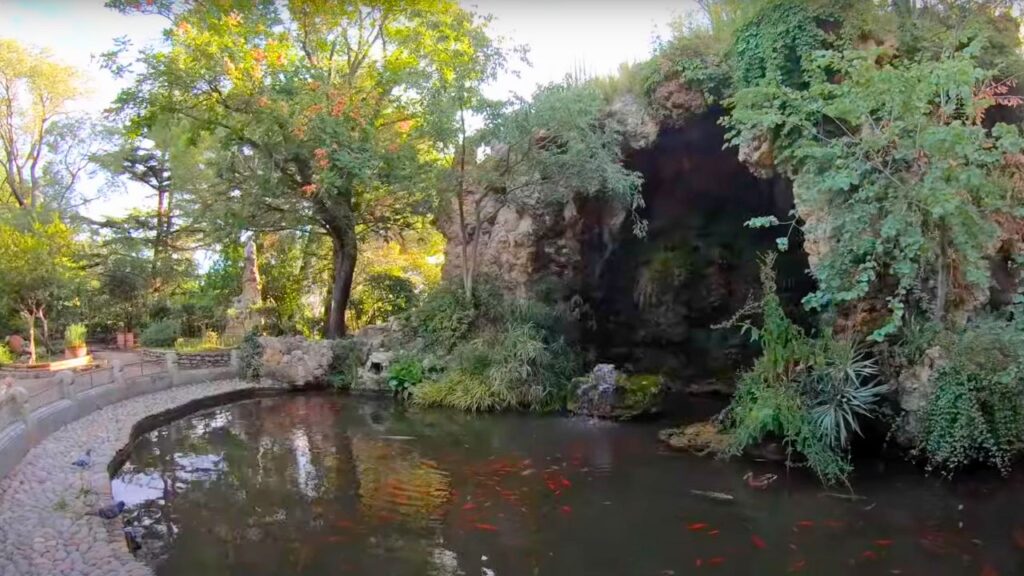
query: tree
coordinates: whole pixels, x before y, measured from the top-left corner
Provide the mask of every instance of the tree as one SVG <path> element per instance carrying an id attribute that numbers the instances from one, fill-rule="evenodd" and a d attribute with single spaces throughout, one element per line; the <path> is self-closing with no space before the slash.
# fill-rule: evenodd
<path id="1" fill-rule="evenodd" d="M 77 144 L 87 124 L 83 118 L 62 120 L 66 115 L 69 103 L 80 95 L 80 79 L 76 69 L 54 61 L 46 51 L 25 47 L 12 39 L 0 39 L 0 175 L 0 187 L 5 195 L 4 202 L 13 203 L 20 207 L 39 207 L 44 201 L 44 192 L 48 186 L 56 187 L 54 194 L 63 200 L 85 170 L 87 156 Z"/>
<path id="2" fill-rule="evenodd" d="M 195 209 L 194 194 L 206 184 L 201 159 L 208 149 L 205 142 L 197 142 L 190 137 L 188 126 L 160 121 L 139 135 L 119 134 L 119 144 L 115 149 L 94 157 L 95 161 L 111 174 L 143 185 L 150 191 L 155 201 L 152 209 L 136 210 L 124 217 L 107 219 L 95 225 L 106 252 L 134 258 L 143 258 L 147 261 L 149 270 L 145 276 L 146 290 L 155 295 L 172 291 L 191 268 L 191 257 L 203 233 L 199 220 L 203 218 L 202 211 Z"/>
<path id="3" fill-rule="evenodd" d="M 47 215 L 33 212 L 26 214 L 6 213 L 0 221 L 0 254 L 4 255 L 0 260 L 0 296 L 6 306 L 15 310 L 25 319 L 29 332 L 31 362 L 36 362 L 35 325 L 38 318 L 42 323 L 44 343 L 49 341 L 48 311 L 76 279 L 78 270 L 74 260 L 74 240 L 72 230 L 55 215 Z"/>
<path id="4" fill-rule="evenodd" d="M 479 163 L 467 161 L 466 137 L 463 132 L 456 190 L 457 220 L 462 261 L 462 276 L 466 298 L 472 297 L 482 231 L 505 206 L 527 206 L 566 200 L 574 194 L 606 196 L 625 205 L 633 213 L 635 234 L 645 235 L 645 224 L 634 212 L 644 204 L 639 192 L 643 176 L 622 166 L 622 135 L 617 127 L 602 120 L 606 105 L 599 91 L 589 83 L 575 83 L 568 80 L 562 84 L 553 84 L 539 89 L 530 100 L 518 100 L 491 115 L 488 126 L 471 138 L 475 145 L 487 146 L 487 154 Z"/>
<path id="5" fill-rule="evenodd" d="M 124 12 L 140 10 L 163 14 L 172 20 L 167 50 L 142 52 L 136 84 L 118 97 L 119 110 L 142 125 L 165 113 L 189 119 L 200 129 L 216 135 L 221 143 L 217 158 L 220 173 L 232 186 L 223 197 L 254 229 L 317 226 L 331 239 L 333 268 L 327 337 L 345 335 L 345 318 L 356 259 L 359 228 L 381 230 L 404 225 L 405 215 L 423 207 L 419 167 L 434 157 L 430 126 L 454 121 L 453 108 L 445 101 L 453 57 L 477 50 L 470 37 L 480 38 L 484 24 L 450 0 L 378 1 L 343 3 L 296 0 L 283 5 L 267 1 L 252 3 L 139 3 L 113 0 L 107 4 Z"/>

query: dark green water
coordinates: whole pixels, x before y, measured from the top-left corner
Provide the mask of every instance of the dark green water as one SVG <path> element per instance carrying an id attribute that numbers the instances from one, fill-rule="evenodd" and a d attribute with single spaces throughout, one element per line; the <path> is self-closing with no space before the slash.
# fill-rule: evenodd
<path id="1" fill-rule="evenodd" d="M 114 495 L 131 505 L 126 521 L 144 526 L 142 557 L 164 575 L 551 575 L 813 574 L 996 575 L 1024 574 L 1024 479 L 973 478 L 953 484 L 923 477 L 913 470 L 880 470 L 881 464 L 862 463 L 853 487 L 865 499 L 853 501 L 831 497 L 803 472 L 741 462 L 721 462 L 668 452 L 656 441 L 657 424 L 613 424 L 566 418 L 403 411 L 385 403 L 327 395 L 296 395 L 243 402 L 191 416 L 142 437 L 114 483 Z M 780 477 L 766 492 L 747 488 L 741 478 L 747 470 L 778 473 Z M 691 489 L 729 492 L 736 500 L 722 503 L 692 494 Z"/>

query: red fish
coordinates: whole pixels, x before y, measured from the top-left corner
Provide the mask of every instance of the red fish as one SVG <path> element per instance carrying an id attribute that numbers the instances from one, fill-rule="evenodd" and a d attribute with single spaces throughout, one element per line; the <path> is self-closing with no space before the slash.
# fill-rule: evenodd
<path id="1" fill-rule="evenodd" d="M 561 476 L 560 480 L 561 486 L 567 488 L 572 486 L 571 482 L 566 478 Z"/>
<path id="2" fill-rule="evenodd" d="M 708 565 L 711 566 L 717 566 L 722 564 L 725 562 L 725 558 L 721 557 L 713 557 L 708 560 Z"/>
<path id="3" fill-rule="evenodd" d="M 462 508 L 464 510 L 471 510 L 476 508 L 475 504 L 471 502 L 465 504 Z"/>
<path id="4" fill-rule="evenodd" d="M 806 520 L 801 520 L 796 523 L 797 526 L 806 528 L 807 527 L 812 527 L 815 525 L 814 521 Z"/>
<path id="5" fill-rule="evenodd" d="M 752 535 L 751 540 L 754 546 L 759 549 L 765 549 L 766 545 L 765 541 L 757 535 Z"/>
<path id="6" fill-rule="evenodd" d="M 706 533 L 710 536 L 715 536 L 719 535 L 720 531 L 717 529 L 716 529 L 708 532 Z"/>
<path id="7" fill-rule="evenodd" d="M 789 567 L 789 572 L 798 572 L 803 570 L 806 566 L 806 560 L 800 560 L 792 563 Z"/>
<path id="8" fill-rule="evenodd" d="M 695 561 L 695 566 L 697 567 L 701 567 L 703 564 L 703 559 L 701 558 L 697 558 Z"/>
<path id="9" fill-rule="evenodd" d="M 490 524 L 480 523 L 478 523 L 473 525 L 477 530 L 495 532 L 499 529 L 495 526 Z"/>
<path id="10" fill-rule="evenodd" d="M 874 544 L 881 547 L 887 547 L 892 545 L 893 541 L 888 539 L 880 539 L 874 541 Z"/>
<path id="11" fill-rule="evenodd" d="M 569 514 L 573 511 L 571 507 L 567 505 L 563 505 L 560 510 L 564 514 Z"/>
<path id="12" fill-rule="evenodd" d="M 704 529 L 708 527 L 708 524 L 700 522 L 695 523 L 691 523 L 686 527 L 691 531 L 699 531 Z"/>
<path id="13" fill-rule="evenodd" d="M 867 560 L 877 560 L 878 556 L 875 552 L 870 550 L 865 550 L 861 555 L 861 557 Z"/>

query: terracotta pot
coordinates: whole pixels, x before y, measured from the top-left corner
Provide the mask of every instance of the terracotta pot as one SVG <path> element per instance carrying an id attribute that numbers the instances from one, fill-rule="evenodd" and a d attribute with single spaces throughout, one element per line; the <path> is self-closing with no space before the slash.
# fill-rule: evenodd
<path id="1" fill-rule="evenodd" d="M 116 344 L 118 349 L 125 349 L 125 332 L 118 332 L 116 335 Z"/>
<path id="2" fill-rule="evenodd" d="M 21 336 L 16 334 L 13 334 L 7 337 L 7 344 L 10 349 L 16 356 L 22 354 L 25 349 L 25 340 Z"/>
<path id="3" fill-rule="evenodd" d="M 65 358 L 69 359 L 76 358 L 81 358 L 87 355 L 87 346 L 83 345 L 78 347 L 66 348 L 65 351 Z"/>

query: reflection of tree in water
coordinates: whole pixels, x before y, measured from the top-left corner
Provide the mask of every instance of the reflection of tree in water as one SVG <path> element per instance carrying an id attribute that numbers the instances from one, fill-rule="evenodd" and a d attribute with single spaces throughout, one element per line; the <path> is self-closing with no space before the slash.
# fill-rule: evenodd
<path id="1" fill-rule="evenodd" d="M 351 442 L 359 483 L 358 489 L 360 508 L 365 517 L 385 521 L 403 521 L 415 525 L 425 525 L 439 521 L 443 507 L 450 497 L 450 479 L 448 473 L 438 467 L 435 462 L 419 457 L 413 449 L 399 440 L 384 440 L 356 435 Z"/>
<path id="2" fill-rule="evenodd" d="M 335 398 L 308 396 L 245 402 L 175 422 L 145 437 L 135 447 L 128 466 L 119 474 L 121 482 L 162 488 L 146 491 L 148 501 L 132 506 L 127 521 L 146 526 L 141 558 L 156 565 L 159 573 L 243 573 L 247 574 L 334 573 L 340 565 L 351 566 L 355 573 L 459 574 L 437 540 L 439 532 L 430 522 L 439 520 L 449 492 L 449 476 L 432 462 L 421 458 L 408 446 L 367 436 L 376 428 L 350 411 L 347 418 L 340 417 L 343 405 Z M 367 428 L 366 433 L 349 436 L 348 426 Z"/>

